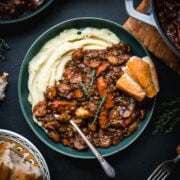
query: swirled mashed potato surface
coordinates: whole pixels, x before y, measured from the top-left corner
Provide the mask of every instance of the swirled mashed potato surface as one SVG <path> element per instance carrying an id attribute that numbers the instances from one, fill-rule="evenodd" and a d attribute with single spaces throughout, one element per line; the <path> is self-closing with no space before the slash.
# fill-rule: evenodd
<path id="1" fill-rule="evenodd" d="M 29 95 L 28 99 L 32 106 L 33 107 L 40 101 L 44 100 L 44 93 L 48 87 L 55 85 L 61 78 L 64 70 L 65 65 L 71 58 L 72 52 L 78 48 L 89 49 L 103 49 L 114 44 L 118 43 L 120 40 L 114 33 L 107 29 L 100 29 L 88 27 L 83 29 L 69 29 L 65 30 L 55 37 L 47 42 L 42 48 L 36 56 L 30 61 L 29 66 L 29 78 L 28 83 Z"/>

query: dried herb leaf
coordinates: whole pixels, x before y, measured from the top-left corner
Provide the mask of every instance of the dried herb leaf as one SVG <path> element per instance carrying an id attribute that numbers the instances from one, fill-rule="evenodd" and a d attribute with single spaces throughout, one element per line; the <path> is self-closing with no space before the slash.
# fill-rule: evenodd
<path id="1" fill-rule="evenodd" d="M 9 49 L 9 45 L 6 43 L 4 39 L 0 38 L 0 60 L 4 60 L 5 58 L 5 56 L 3 55 L 5 51 L 7 51 Z"/>
<path id="2" fill-rule="evenodd" d="M 156 117 L 154 117 L 158 120 L 155 123 L 155 129 L 152 134 L 155 134 L 159 132 L 167 133 L 171 133 L 174 129 L 178 122 L 180 122 L 180 98 L 176 98 L 176 99 L 166 102 L 164 102 L 160 103 L 160 104 L 156 110 Z"/>

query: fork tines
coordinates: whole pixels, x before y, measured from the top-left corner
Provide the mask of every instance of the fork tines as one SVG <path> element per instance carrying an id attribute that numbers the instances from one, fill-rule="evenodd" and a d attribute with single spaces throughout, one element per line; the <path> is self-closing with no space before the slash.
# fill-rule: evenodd
<path id="1" fill-rule="evenodd" d="M 170 174 L 168 170 L 161 165 L 159 165 L 148 178 L 147 180 L 165 180 L 168 175 Z"/>

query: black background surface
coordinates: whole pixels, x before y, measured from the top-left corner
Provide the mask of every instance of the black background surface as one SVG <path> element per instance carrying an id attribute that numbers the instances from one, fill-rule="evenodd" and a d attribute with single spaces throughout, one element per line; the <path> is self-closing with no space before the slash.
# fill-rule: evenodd
<path id="1" fill-rule="evenodd" d="M 40 14 L 25 22 L 12 25 L 0 25 L 0 34 L 7 42 L 11 48 L 6 54 L 7 59 L 3 61 L 0 61 L 0 75 L 5 71 L 9 73 L 8 81 L 9 83 L 6 92 L 6 97 L 4 101 L 0 102 L 0 128 L 14 131 L 26 137 L 35 144 L 42 153 L 46 160 L 49 168 L 52 180 L 68 180 L 75 179 L 100 180 L 109 179 L 102 170 L 96 159 L 90 160 L 77 159 L 68 157 L 53 151 L 39 140 L 32 131 L 26 122 L 22 114 L 18 101 L 17 86 L 20 67 L 24 57 L 31 44 L 46 30 L 56 24 L 69 19 L 77 17 L 95 17 L 108 19 L 116 22 L 120 24 L 124 23 L 128 17 L 124 5 L 124 1 L 120 0 L 89 0 L 85 1 L 81 0 L 62 0 L 52 2 L 51 6 Z M 145 180 L 151 173 L 158 164 L 167 159 L 170 159 L 176 156 L 175 148 L 180 142 L 180 125 L 177 125 L 174 132 L 170 135 L 162 134 L 151 135 L 154 129 L 154 124 L 155 118 L 152 118 L 148 126 L 138 139 L 126 149 L 118 153 L 106 158 L 109 162 L 115 168 L 116 176 L 114 179 L 121 180 Z M 159 101 L 166 100 L 170 100 L 180 96 L 180 77 L 162 63 L 157 58 L 152 55 L 154 61 L 157 68 L 161 90 L 157 97 Z M 172 180 L 180 180 L 180 163 L 179 163 L 174 174 L 167 179 Z M 136 7 L 141 0 L 135 0 L 135 5 Z"/>

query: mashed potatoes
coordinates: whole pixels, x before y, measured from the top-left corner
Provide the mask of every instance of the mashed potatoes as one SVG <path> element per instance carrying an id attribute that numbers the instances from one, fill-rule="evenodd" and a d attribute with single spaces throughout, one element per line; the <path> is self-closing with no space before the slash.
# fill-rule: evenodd
<path id="1" fill-rule="evenodd" d="M 63 72 L 65 64 L 71 59 L 71 55 L 74 50 L 78 48 L 91 49 L 103 49 L 114 44 L 118 43 L 120 40 L 114 33 L 107 29 L 98 29 L 88 27 L 80 30 L 78 29 L 69 29 L 65 30 L 57 36 L 47 42 L 42 48 L 37 55 L 33 58 L 29 64 L 29 78 L 28 82 L 29 94 L 29 101 L 33 106 L 40 101 L 44 100 L 44 93 L 46 90 L 46 88 L 55 85 L 57 81 L 61 79 Z"/>

